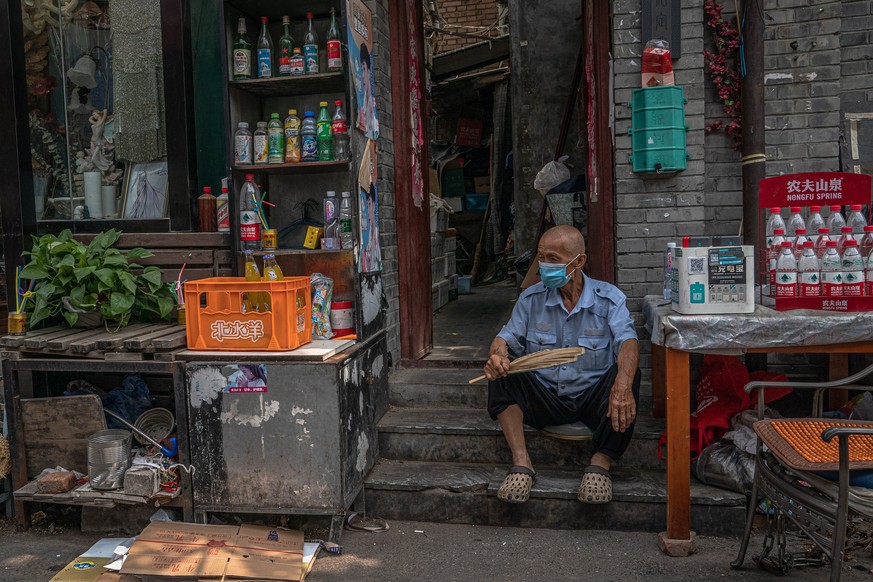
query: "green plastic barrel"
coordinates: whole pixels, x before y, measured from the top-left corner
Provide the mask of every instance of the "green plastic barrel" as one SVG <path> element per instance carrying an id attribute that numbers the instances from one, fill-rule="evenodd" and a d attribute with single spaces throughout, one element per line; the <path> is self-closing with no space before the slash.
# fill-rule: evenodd
<path id="1" fill-rule="evenodd" d="M 660 86 L 633 90 L 631 103 L 632 121 L 629 132 L 632 138 L 632 153 L 631 160 L 633 172 L 642 173 L 655 173 L 674 172 L 685 170 L 687 162 L 684 88 L 681 86 Z"/>

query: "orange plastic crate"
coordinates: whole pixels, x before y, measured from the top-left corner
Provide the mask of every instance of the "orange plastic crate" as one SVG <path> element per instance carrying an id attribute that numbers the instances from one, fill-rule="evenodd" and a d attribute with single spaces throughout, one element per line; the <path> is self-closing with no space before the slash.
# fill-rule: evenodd
<path id="1" fill-rule="evenodd" d="M 311 341 L 312 326 L 310 286 L 309 277 L 286 277 L 283 281 L 263 282 L 248 282 L 242 277 L 217 277 L 186 282 L 184 286 L 186 309 L 187 345 L 190 350 L 223 351 L 285 351 L 294 349 Z M 247 294 L 262 298 L 268 296 L 271 310 L 264 312 L 243 312 L 244 301 Z"/>

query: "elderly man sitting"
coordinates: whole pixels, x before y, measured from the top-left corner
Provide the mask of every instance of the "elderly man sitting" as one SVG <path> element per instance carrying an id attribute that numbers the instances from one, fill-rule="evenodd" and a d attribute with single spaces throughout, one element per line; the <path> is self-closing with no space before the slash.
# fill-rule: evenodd
<path id="1" fill-rule="evenodd" d="M 606 503 L 612 499 L 612 486 L 609 471 L 612 462 L 622 456 L 632 437 L 640 384 L 638 365 L 639 348 L 633 322 L 627 309 L 625 295 L 611 284 L 590 278 L 581 272 L 587 260 L 584 238 L 578 230 L 569 226 L 558 226 L 543 233 L 538 248 L 540 282 L 525 290 L 518 299 L 511 318 L 492 343 L 485 373 L 489 381 L 488 411 L 499 422 L 512 454 L 512 465 L 498 492 L 498 498 L 509 503 L 527 502 L 536 475 L 524 441 L 523 423 L 535 428 L 583 421 L 593 432 L 594 452 L 584 472 L 577 499 L 586 503 Z M 538 351 L 565 347 L 582 347 L 586 351 L 575 363 L 507 376 L 510 356 L 517 357 Z"/>

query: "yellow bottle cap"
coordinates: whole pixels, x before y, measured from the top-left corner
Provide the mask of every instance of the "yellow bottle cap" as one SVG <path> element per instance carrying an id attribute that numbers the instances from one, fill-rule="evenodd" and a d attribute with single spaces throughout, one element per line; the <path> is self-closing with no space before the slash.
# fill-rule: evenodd
<path id="1" fill-rule="evenodd" d="M 319 103 L 320 107 L 327 107 L 328 103 L 324 101 L 323 101 Z"/>
<path id="2" fill-rule="evenodd" d="M 297 114 L 297 110 L 295 109 L 289 109 L 288 112 L 289 115 L 295 115 Z"/>

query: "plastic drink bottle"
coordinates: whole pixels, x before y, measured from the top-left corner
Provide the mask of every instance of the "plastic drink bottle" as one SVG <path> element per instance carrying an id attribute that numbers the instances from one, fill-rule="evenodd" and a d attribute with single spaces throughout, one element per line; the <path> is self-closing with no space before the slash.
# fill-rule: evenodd
<path id="1" fill-rule="evenodd" d="M 781 243 L 781 251 L 777 260 L 776 269 L 776 282 L 775 297 L 795 297 L 797 294 L 798 264 L 792 249 L 792 243 L 786 240 Z"/>
<path id="2" fill-rule="evenodd" d="M 826 253 L 822 259 L 822 272 L 821 276 L 822 284 L 822 296 L 827 297 L 842 297 L 842 272 L 841 259 L 837 249 L 837 242 L 832 240 L 827 242 L 827 249 Z"/>
<path id="3" fill-rule="evenodd" d="M 801 207 L 790 207 L 791 214 L 786 229 L 786 239 L 793 242 L 797 229 L 805 228 L 805 222 L 801 214 Z"/>
<path id="4" fill-rule="evenodd" d="M 341 248 L 345 250 L 354 248 L 353 221 L 353 217 L 350 193 L 346 191 L 342 193 L 339 214 L 339 224 L 340 230 Z"/>
<path id="5" fill-rule="evenodd" d="M 310 111 L 306 111 L 301 126 L 301 160 L 304 162 L 318 161 L 317 130 L 314 113 Z"/>
<path id="6" fill-rule="evenodd" d="M 799 277 L 799 297 L 817 297 L 821 295 L 821 281 L 820 264 L 815 252 L 814 245 L 810 240 L 804 244 L 803 253 L 798 263 Z"/>
<path id="7" fill-rule="evenodd" d="M 846 244 L 845 251 L 842 258 L 842 270 L 843 296 L 847 296 L 858 297 L 863 295 L 865 279 L 864 266 L 864 261 L 858 249 L 858 242 L 851 238 Z"/>
<path id="8" fill-rule="evenodd" d="M 334 160 L 333 149 L 332 122 L 328 110 L 328 103 L 323 101 L 320 104 L 320 109 L 316 124 L 317 130 L 317 139 L 318 161 L 330 161 Z"/>
<path id="9" fill-rule="evenodd" d="M 769 249 L 773 244 L 773 239 L 776 229 L 782 229 L 784 235 L 786 226 L 781 214 L 781 209 L 778 207 L 772 207 L 770 210 L 770 215 L 766 225 L 766 247 Z"/>
<path id="10" fill-rule="evenodd" d="M 293 55 L 294 45 L 294 40 L 290 31 L 290 17 L 284 15 L 282 19 L 283 29 L 283 35 L 280 39 L 279 45 L 278 72 L 278 76 L 291 76 L 291 59 Z"/>
<path id="11" fill-rule="evenodd" d="M 330 11 L 331 17 L 331 21 L 327 36 L 328 71 L 333 72 L 343 71 L 342 63 L 341 42 L 339 29 L 337 25 L 336 10 L 332 7 Z"/>
<path id="12" fill-rule="evenodd" d="M 848 240 L 854 240 L 852 231 L 852 227 L 848 226 L 843 226 L 841 229 L 841 235 L 838 240 L 837 245 L 837 249 L 838 253 L 842 256 L 845 251 L 845 247 Z"/>
<path id="13" fill-rule="evenodd" d="M 832 236 L 836 236 L 841 232 L 841 228 L 846 225 L 846 223 L 841 212 L 841 205 L 832 205 L 829 207 L 830 211 L 826 225 L 829 229 Z"/>
<path id="14" fill-rule="evenodd" d="M 793 251 L 795 255 L 795 258 L 799 260 L 804 250 L 805 243 L 810 241 L 806 236 L 807 232 L 805 228 L 798 228 L 796 232 L 796 236 L 793 242 Z"/>
<path id="15" fill-rule="evenodd" d="M 238 29 L 233 48 L 233 80 L 245 80 L 250 79 L 252 75 L 251 70 L 252 61 L 251 56 L 251 50 L 252 46 L 247 33 L 247 26 L 245 17 L 240 17 L 238 23 Z"/>
<path id="16" fill-rule="evenodd" d="M 251 165 L 253 160 L 252 155 L 253 137 L 247 122 L 239 122 L 238 129 L 234 137 L 234 165 Z"/>
<path id="17" fill-rule="evenodd" d="M 289 109 L 288 114 L 284 122 L 285 146 L 285 163 L 299 163 L 301 160 L 301 138 L 300 134 L 301 126 L 301 122 L 297 114 L 296 109 Z"/>
<path id="18" fill-rule="evenodd" d="M 264 164 L 268 163 L 269 155 L 269 147 L 267 127 L 267 123 L 259 121 L 253 137 L 253 148 L 254 164 Z"/>
<path id="19" fill-rule="evenodd" d="M 272 113 L 270 121 L 268 125 L 268 163 L 275 164 L 280 164 L 284 162 L 284 152 L 285 138 L 283 125 L 278 113 Z"/>
<path id="20" fill-rule="evenodd" d="M 255 184 L 253 174 L 247 174 L 239 195 L 240 213 L 240 248 L 244 250 L 249 249 L 255 251 L 260 250 L 261 246 L 260 220 L 257 213 L 256 206 L 256 201 L 260 200 L 260 188 Z"/>
<path id="21" fill-rule="evenodd" d="M 861 254 L 865 259 L 870 253 L 873 249 L 873 225 L 869 225 L 864 227 L 864 234 L 859 244 L 859 250 Z"/>
<path id="22" fill-rule="evenodd" d="M 776 275 L 776 266 L 778 258 L 781 253 L 782 243 L 785 241 L 784 236 L 784 229 L 780 228 L 777 228 L 771 241 L 771 245 L 768 249 L 768 269 L 771 288 L 775 293 Z"/>
<path id="23" fill-rule="evenodd" d="M 267 29 L 268 21 L 268 17 L 261 17 L 261 30 L 257 46 L 258 78 L 272 78 L 272 55 L 273 49 L 272 40 Z"/>
<path id="24" fill-rule="evenodd" d="M 306 74 L 315 74 L 319 73 L 318 50 L 317 41 L 317 34 L 313 26 L 313 13 L 309 11 L 306 15 L 309 24 L 308 29 L 304 37 L 304 43 L 303 50 L 305 69 Z"/>
<path id="25" fill-rule="evenodd" d="M 848 226 L 852 227 L 852 232 L 855 240 L 860 242 L 861 238 L 863 238 L 864 231 L 864 227 L 867 226 L 867 222 L 862 212 L 863 205 L 851 205 L 851 213 L 848 219 Z"/>
<path id="26" fill-rule="evenodd" d="M 821 206 L 810 206 L 810 215 L 807 220 L 806 227 L 809 238 L 816 239 L 812 242 L 817 242 L 817 232 L 818 234 L 820 228 L 825 228 L 826 226 L 825 222 L 821 215 Z"/>
<path id="27" fill-rule="evenodd" d="M 334 103 L 336 108 L 332 121 L 333 145 L 333 155 L 335 160 L 345 160 L 349 158 L 349 141 L 348 124 L 342 108 L 342 101 L 337 99 Z"/>
<path id="28" fill-rule="evenodd" d="M 324 203 L 324 234 L 322 240 L 322 250 L 339 250 L 341 247 L 337 203 L 335 191 L 328 191 Z"/>
<path id="29" fill-rule="evenodd" d="M 865 262 L 866 272 L 866 276 L 865 295 L 873 297 L 873 251 L 867 257 Z"/>
<path id="30" fill-rule="evenodd" d="M 245 265 L 244 274 L 247 282 L 261 282 L 261 277 L 252 249 L 244 249 Z M 243 295 L 242 310 L 244 313 L 248 313 L 260 311 L 261 307 L 261 294 L 256 292 L 248 292 Z"/>
<path id="31" fill-rule="evenodd" d="M 666 300 L 672 300 L 673 253 L 676 246 L 676 242 L 669 242 L 667 245 L 667 250 L 665 256 L 665 274 L 664 281 L 663 298 Z"/>
<path id="32" fill-rule="evenodd" d="M 820 262 L 826 251 L 826 245 L 829 240 L 831 240 L 829 236 L 829 229 L 825 227 L 818 229 L 818 237 L 815 243 L 816 254 Z"/>

